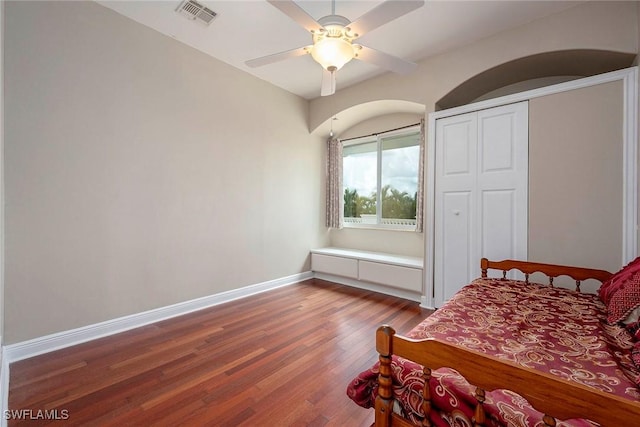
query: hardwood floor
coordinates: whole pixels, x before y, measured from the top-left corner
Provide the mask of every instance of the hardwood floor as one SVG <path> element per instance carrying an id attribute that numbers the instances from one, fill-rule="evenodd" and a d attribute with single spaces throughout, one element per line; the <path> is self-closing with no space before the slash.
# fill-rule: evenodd
<path id="1" fill-rule="evenodd" d="M 373 411 L 358 407 L 345 395 L 346 385 L 353 377 L 376 362 L 374 331 L 383 323 L 391 324 L 400 333 L 408 331 L 430 313 L 413 302 L 314 279 L 285 287 L 12 364 L 10 372 L 9 410 L 30 410 L 33 418 L 40 411 L 57 410 L 58 417 L 68 419 L 55 422 L 40 420 L 9 420 L 9 426 L 36 425 L 115 425 L 318 426 L 369 426 L 373 421 Z"/>

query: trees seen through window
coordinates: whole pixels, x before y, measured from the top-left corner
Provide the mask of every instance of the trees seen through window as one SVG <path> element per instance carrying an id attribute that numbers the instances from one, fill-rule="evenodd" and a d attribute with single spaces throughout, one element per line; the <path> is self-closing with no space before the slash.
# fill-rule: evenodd
<path id="1" fill-rule="evenodd" d="M 418 180 L 419 150 L 420 136 L 418 126 L 391 133 L 349 141 L 343 148 L 343 186 L 345 226 L 360 226 L 361 224 L 402 228 L 415 227 Z"/>

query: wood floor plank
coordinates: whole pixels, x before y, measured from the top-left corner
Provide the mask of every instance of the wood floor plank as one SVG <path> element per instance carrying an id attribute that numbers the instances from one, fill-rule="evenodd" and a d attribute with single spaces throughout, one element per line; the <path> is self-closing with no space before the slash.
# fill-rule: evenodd
<path id="1" fill-rule="evenodd" d="M 369 426 L 373 421 L 373 411 L 357 407 L 345 394 L 348 381 L 378 360 L 375 350 L 375 329 L 383 323 L 389 323 L 400 333 L 407 332 L 431 312 L 420 308 L 417 303 L 316 279 L 306 281 L 121 333 L 11 364 L 10 376 L 9 410 L 67 410 L 68 420 L 9 420 L 9 426 L 72 425 L 104 426 L 193 425 L 235 426 Z"/>

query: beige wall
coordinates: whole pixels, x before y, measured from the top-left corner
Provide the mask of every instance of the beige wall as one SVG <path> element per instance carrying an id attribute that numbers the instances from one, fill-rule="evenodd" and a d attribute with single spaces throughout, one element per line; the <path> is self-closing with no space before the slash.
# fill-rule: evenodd
<path id="1" fill-rule="evenodd" d="M 357 138 L 358 137 L 384 132 L 401 127 L 408 126 L 419 123 L 422 118 L 424 118 L 424 114 L 400 113 L 382 115 L 356 123 L 346 129 L 337 136 L 341 139 Z"/>
<path id="2" fill-rule="evenodd" d="M 5 335 L 8 344 L 310 270 L 308 249 L 329 243 L 323 223 L 323 141 L 309 134 L 307 124 L 308 102 L 239 71 L 92 2 L 6 2 L 5 56 L 6 246 Z"/>
<path id="3" fill-rule="evenodd" d="M 411 231 L 393 231 L 378 229 L 344 228 L 341 230 L 332 230 L 330 234 L 331 242 L 331 246 L 337 247 L 379 252 L 410 256 L 419 257 L 423 257 L 424 253 L 424 233 L 418 233 Z"/>
<path id="4" fill-rule="evenodd" d="M 529 259 L 541 262 L 588 266 L 616 272 L 622 266 L 622 167 L 623 163 L 622 128 L 623 85 L 620 81 L 533 99 L 529 106 L 530 123 L 529 160 Z"/>

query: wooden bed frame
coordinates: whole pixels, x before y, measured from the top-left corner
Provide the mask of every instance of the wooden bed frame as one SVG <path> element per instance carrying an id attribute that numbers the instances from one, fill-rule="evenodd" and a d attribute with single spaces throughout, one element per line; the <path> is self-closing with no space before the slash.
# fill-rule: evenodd
<path id="1" fill-rule="evenodd" d="M 377 329 L 376 336 L 376 348 L 379 354 L 380 363 L 378 396 L 375 403 L 375 427 L 400 426 L 416 427 L 413 423 L 392 412 L 393 400 L 391 370 L 391 356 L 396 355 L 415 362 L 425 367 L 423 374 L 427 385 L 432 370 L 447 366 L 456 370 L 476 387 L 476 406 L 474 420 L 476 427 L 485 425 L 486 418 L 483 407 L 485 390 L 506 388 L 526 398 L 533 407 L 544 414 L 544 425 L 555 426 L 555 419 L 587 418 L 605 427 L 618 427 L 640 425 L 640 401 L 635 401 L 607 393 L 542 372 L 523 367 L 517 364 L 435 339 L 416 340 L 396 335 L 394 329 L 386 325 Z M 481 262 L 482 277 L 486 278 L 488 269 L 503 270 L 503 279 L 509 270 L 516 269 L 525 274 L 526 280 L 535 272 L 544 273 L 549 279 L 549 284 L 553 286 L 553 278 L 564 275 L 574 278 L 578 291 L 582 280 L 595 279 L 601 282 L 612 276 L 608 271 L 510 260 L 493 262 L 483 258 Z M 431 403 L 429 390 L 427 386 L 423 390 L 423 409 L 425 414 L 429 414 Z M 427 417 L 422 425 L 431 426 Z"/>

